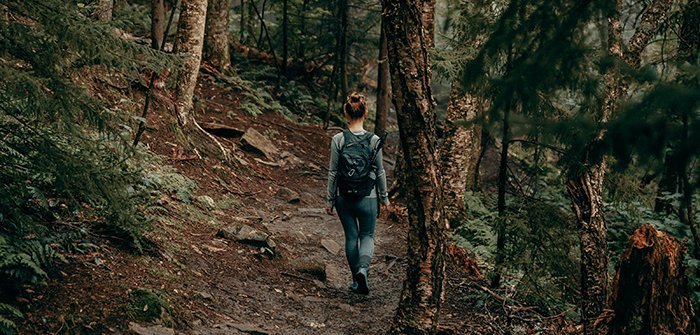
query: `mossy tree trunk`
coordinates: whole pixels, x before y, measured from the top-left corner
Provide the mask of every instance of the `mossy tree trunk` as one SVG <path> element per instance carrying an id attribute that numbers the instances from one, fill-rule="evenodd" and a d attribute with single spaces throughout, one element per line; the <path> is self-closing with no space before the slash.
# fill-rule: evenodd
<path id="1" fill-rule="evenodd" d="M 424 35 L 421 3 L 402 0 L 382 0 L 383 14 L 387 36 L 394 104 L 397 110 L 401 142 L 407 171 L 407 194 L 410 225 L 408 235 L 408 267 L 397 312 L 389 334 L 435 334 L 443 292 L 445 261 L 445 230 L 446 222 L 442 205 L 442 181 L 436 156 L 435 123 L 435 112 L 430 84 L 429 44 Z"/>
<path id="2" fill-rule="evenodd" d="M 230 56 L 230 48 L 228 38 L 228 32 L 231 0 L 208 0 L 208 5 L 206 15 L 206 22 L 204 40 L 203 59 L 220 71 L 230 68 L 231 63 Z"/>
<path id="3" fill-rule="evenodd" d="M 187 125 L 192 117 L 193 97 L 201 61 L 205 27 L 207 4 L 207 0 L 182 0 L 177 37 L 174 52 L 184 59 L 184 65 L 177 79 L 175 90 L 178 123 L 183 127 Z"/>

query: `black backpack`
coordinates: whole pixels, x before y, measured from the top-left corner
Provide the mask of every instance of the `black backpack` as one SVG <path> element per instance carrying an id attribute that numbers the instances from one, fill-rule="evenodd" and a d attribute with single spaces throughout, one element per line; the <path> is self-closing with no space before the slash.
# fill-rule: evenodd
<path id="1" fill-rule="evenodd" d="M 344 145 L 340 152 L 338 167 L 338 187 L 341 195 L 345 200 L 352 201 L 357 201 L 369 195 L 375 184 L 375 179 L 371 178 L 370 173 L 373 168 L 373 162 L 377 154 L 379 149 L 383 143 L 383 138 L 380 142 L 376 152 L 371 146 L 371 140 L 374 134 L 369 131 L 361 135 L 355 135 L 348 130 L 343 130 Z"/>

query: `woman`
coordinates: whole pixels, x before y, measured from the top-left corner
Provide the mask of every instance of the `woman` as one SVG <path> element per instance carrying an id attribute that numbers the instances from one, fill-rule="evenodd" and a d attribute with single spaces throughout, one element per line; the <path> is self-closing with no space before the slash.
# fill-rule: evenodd
<path id="1" fill-rule="evenodd" d="M 326 212 L 331 215 L 335 206 L 343 227 L 345 236 L 345 252 L 353 278 L 350 289 L 354 292 L 368 295 L 368 270 L 374 250 L 374 236 L 376 220 L 378 213 L 378 197 L 382 205 L 389 205 L 386 187 L 386 178 L 382 160 L 381 142 L 380 137 L 364 130 L 363 123 L 367 115 L 366 99 L 358 93 L 351 93 L 343 107 L 344 115 L 348 123 L 348 129 L 335 135 L 331 142 L 330 163 L 328 176 Z"/>

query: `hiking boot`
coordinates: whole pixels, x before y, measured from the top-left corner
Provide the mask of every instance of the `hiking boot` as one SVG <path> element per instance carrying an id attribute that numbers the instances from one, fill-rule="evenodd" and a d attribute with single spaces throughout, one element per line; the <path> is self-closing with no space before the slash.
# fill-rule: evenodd
<path id="1" fill-rule="evenodd" d="M 354 278 L 353 280 L 349 287 L 349 290 L 353 292 L 357 292 L 358 286 L 358 284 L 356 280 Z"/>
<path id="2" fill-rule="evenodd" d="M 367 281 L 368 272 L 367 274 L 368 270 L 366 267 L 361 267 L 355 275 L 355 281 L 357 282 L 358 286 L 356 292 L 360 294 L 366 295 L 369 294 L 368 279 Z"/>

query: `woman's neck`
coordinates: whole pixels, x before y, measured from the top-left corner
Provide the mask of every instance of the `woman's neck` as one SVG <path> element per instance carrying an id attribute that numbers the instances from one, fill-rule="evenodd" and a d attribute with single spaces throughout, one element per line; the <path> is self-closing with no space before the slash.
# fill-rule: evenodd
<path id="1" fill-rule="evenodd" d="M 363 120 L 359 120 L 357 121 L 352 122 L 348 125 L 348 129 L 352 132 L 359 132 L 364 130 L 363 125 Z"/>

